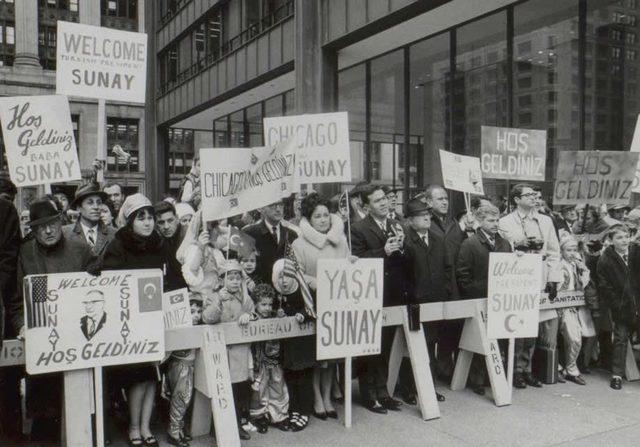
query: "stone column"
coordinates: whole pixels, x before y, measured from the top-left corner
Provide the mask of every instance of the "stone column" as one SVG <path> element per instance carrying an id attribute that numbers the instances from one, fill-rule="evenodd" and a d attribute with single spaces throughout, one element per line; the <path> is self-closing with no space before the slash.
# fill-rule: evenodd
<path id="1" fill-rule="evenodd" d="M 100 0 L 84 0 L 80 2 L 79 9 L 80 23 L 95 26 L 101 26 L 101 15 Z"/>
<path id="2" fill-rule="evenodd" d="M 145 0 L 138 0 L 137 8 L 138 26 L 138 32 L 143 33 L 145 32 Z"/>
<path id="3" fill-rule="evenodd" d="M 15 13 L 15 45 L 16 55 L 14 61 L 14 67 L 28 67 L 41 68 L 38 53 L 38 13 L 37 0 L 21 0 L 14 3 Z"/>

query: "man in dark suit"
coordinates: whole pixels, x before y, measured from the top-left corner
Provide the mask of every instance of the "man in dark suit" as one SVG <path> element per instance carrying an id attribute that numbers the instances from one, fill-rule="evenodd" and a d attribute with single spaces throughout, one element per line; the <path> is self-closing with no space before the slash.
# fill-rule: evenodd
<path id="1" fill-rule="evenodd" d="M 449 299 L 450 292 L 449 287 L 452 267 L 447 260 L 444 240 L 431 230 L 431 208 L 418 197 L 409 201 L 406 205 L 405 250 L 409 267 L 409 289 L 408 298 L 410 303 L 420 304 L 424 303 L 445 301 Z M 415 387 L 408 362 L 402 362 L 400 374 L 400 381 L 401 393 L 406 403 L 412 404 L 416 403 L 415 392 Z M 440 322 L 423 323 L 430 359 L 434 358 L 436 341 L 438 336 Z M 438 400 L 444 401 L 444 396 L 437 393 Z"/>
<path id="2" fill-rule="evenodd" d="M 252 237 L 255 241 L 255 246 L 258 253 L 255 274 L 262 282 L 271 283 L 272 271 L 273 265 L 275 261 L 285 256 L 285 250 L 287 245 L 297 238 L 297 233 L 286 225 L 283 220 L 284 214 L 284 204 L 280 201 L 264 207 L 260 211 L 261 215 L 261 219 L 257 222 L 244 227 L 242 231 Z"/>
<path id="3" fill-rule="evenodd" d="M 387 199 L 389 203 L 389 211 L 387 216 L 389 219 L 396 220 L 402 223 L 403 219 L 403 216 L 397 212 L 397 195 L 398 189 L 395 189 L 389 186 L 383 186 L 383 191 L 385 192 Z"/>
<path id="4" fill-rule="evenodd" d="M 371 185 L 362 194 L 363 204 L 368 213 L 364 219 L 353 224 L 351 228 L 352 254 L 364 258 L 382 258 L 384 262 L 383 306 L 405 305 L 407 281 L 406 274 L 407 267 L 404 251 L 404 232 L 399 223 L 388 219 L 388 200 L 380 186 Z M 387 392 L 388 362 L 395 328 L 382 328 L 381 355 L 362 357 L 358 363 L 360 390 L 365 406 L 373 412 L 384 414 L 389 410 L 398 411 L 401 402 L 392 398 Z"/>
<path id="5" fill-rule="evenodd" d="M 488 279 L 489 257 L 491 252 L 512 252 L 510 243 L 498 234 L 498 227 L 500 216 L 500 210 L 491 204 L 485 204 L 477 209 L 474 214 L 476 222 L 479 226 L 475 234 L 463 241 L 458 256 L 456 264 L 456 278 L 461 297 L 465 299 L 486 298 L 488 294 Z M 476 394 L 484 395 L 485 369 L 482 355 L 474 355 L 469 376 L 469 383 Z"/>
<path id="6" fill-rule="evenodd" d="M 75 224 L 68 224 L 63 227 L 63 234 L 67 240 L 80 241 L 89 246 L 92 252 L 96 256 L 102 256 L 109 242 L 114 238 L 116 231 L 114 227 L 106 225 L 101 221 L 101 206 L 107 199 L 107 194 L 100 190 L 98 185 L 93 183 L 80 186 L 76 191 L 74 200 L 70 206 L 79 211 L 80 217 Z"/>
<path id="7" fill-rule="evenodd" d="M 424 199 L 431 208 L 433 213 L 431 229 L 433 233 L 444 239 L 446 254 L 446 260 L 449 265 L 454 266 L 461 244 L 467 236 L 466 232 L 462 230 L 459 223 L 449 215 L 449 200 L 447 192 L 441 185 L 429 185 L 424 194 Z M 454 365 L 454 354 L 457 350 L 461 334 L 463 322 L 459 320 L 448 320 L 440 324 L 440 334 L 438 338 L 438 352 L 436 368 L 438 376 L 447 380 L 452 377 Z M 455 278 L 455 270 L 450 276 L 450 299 L 458 299 L 460 295 Z"/>
<path id="8" fill-rule="evenodd" d="M 577 219 L 577 214 L 575 205 L 565 205 L 560 208 L 560 213 L 558 214 L 554 213 L 552 216 L 553 222 L 558 238 L 560 238 L 560 232 L 563 231 L 570 234 L 574 234 L 572 228 L 574 223 Z"/>
<path id="9" fill-rule="evenodd" d="M 104 294 L 98 290 L 92 290 L 86 293 L 83 303 L 86 315 L 81 317 L 80 324 L 81 330 L 87 341 L 90 341 L 93 337 L 105 324 L 107 316 L 104 309 L 105 301 Z"/>

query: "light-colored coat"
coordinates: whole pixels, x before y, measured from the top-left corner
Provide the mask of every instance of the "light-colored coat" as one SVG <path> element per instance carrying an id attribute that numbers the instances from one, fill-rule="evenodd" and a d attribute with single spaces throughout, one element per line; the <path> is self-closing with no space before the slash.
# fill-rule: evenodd
<path id="1" fill-rule="evenodd" d="M 207 324 L 212 324 L 237 321 L 241 315 L 246 313 L 251 314 L 254 310 L 254 304 L 245 289 L 237 293 L 229 293 L 225 288 L 223 288 L 204 299 L 202 321 Z M 251 348 L 251 344 L 228 345 L 227 350 L 232 384 L 233 383 L 243 382 L 250 379 L 253 366 Z"/>
<path id="2" fill-rule="evenodd" d="M 316 290 L 317 263 L 318 259 L 345 259 L 350 255 L 347 239 L 344 233 L 344 225 L 342 219 L 338 216 L 332 213 L 331 218 L 331 226 L 328 232 L 325 234 L 319 232 L 313 228 L 306 218 L 301 218 L 300 225 L 300 236 L 292 242 L 292 249 L 301 268 L 305 279 L 310 288 Z"/>
<path id="3" fill-rule="evenodd" d="M 543 264 L 543 289 L 546 282 L 554 282 L 558 283 L 563 281 L 563 277 L 560 266 L 560 250 L 559 243 L 552 220 L 548 216 L 538 213 L 534 213 L 534 216 L 538 221 L 539 226 L 544 243 L 541 253 L 545 256 L 545 261 Z M 509 241 L 514 249 L 515 242 L 526 239 L 520 218 L 516 210 L 506 216 L 502 217 L 499 222 L 499 229 L 500 235 Z"/>

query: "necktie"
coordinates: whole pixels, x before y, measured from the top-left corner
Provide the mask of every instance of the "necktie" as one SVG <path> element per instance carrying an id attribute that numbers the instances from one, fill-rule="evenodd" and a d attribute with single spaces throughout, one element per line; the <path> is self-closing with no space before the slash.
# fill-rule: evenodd
<path id="1" fill-rule="evenodd" d="M 90 338 L 93 334 L 95 330 L 95 323 L 93 319 L 92 318 L 88 318 L 88 334 Z"/>
<path id="2" fill-rule="evenodd" d="M 626 254 L 622 254 L 624 255 L 622 256 L 625 263 L 626 264 L 628 264 L 628 254 L 624 253 Z"/>
<path id="3" fill-rule="evenodd" d="M 425 235 L 422 236 L 422 238 L 426 246 L 430 245 L 429 244 L 428 241 L 428 237 L 426 233 Z"/>
<path id="4" fill-rule="evenodd" d="M 495 247 L 495 239 L 491 237 L 489 237 L 488 240 L 489 243 L 491 248 L 494 249 Z"/>
<path id="5" fill-rule="evenodd" d="M 88 232 L 88 240 L 89 244 L 93 247 L 95 246 L 95 242 L 94 229 L 89 229 Z"/>
<path id="6" fill-rule="evenodd" d="M 277 226 L 272 226 L 272 234 L 277 244 L 279 242 L 278 237 L 278 235 Z"/>

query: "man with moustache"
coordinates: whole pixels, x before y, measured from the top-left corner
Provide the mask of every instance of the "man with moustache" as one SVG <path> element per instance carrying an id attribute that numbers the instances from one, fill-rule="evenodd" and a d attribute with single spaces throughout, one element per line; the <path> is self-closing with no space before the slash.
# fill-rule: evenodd
<path id="1" fill-rule="evenodd" d="M 101 256 L 104 252 L 109 242 L 114 238 L 116 231 L 114 227 L 105 225 L 101 220 L 101 206 L 108 199 L 107 194 L 100 190 L 98 185 L 94 183 L 90 183 L 79 187 L 76 192 L 71 207 L 79 211 L 80 215 L 78 221 L 74 224 L 68 224 L 63 227 L 64 234 L 67 239 L 84 243 L 89 247 L 94 255 Z"/>

